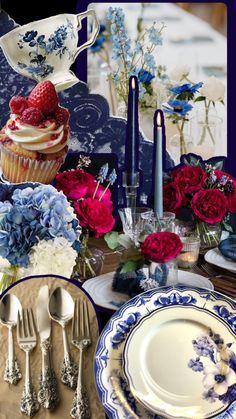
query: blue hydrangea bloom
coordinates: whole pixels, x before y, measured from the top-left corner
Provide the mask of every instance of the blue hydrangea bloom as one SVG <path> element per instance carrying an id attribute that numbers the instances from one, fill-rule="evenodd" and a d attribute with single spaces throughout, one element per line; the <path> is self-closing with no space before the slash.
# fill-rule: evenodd
<path id="1" fill-rule="evenodd" d="M 163 105 L 163 111 L 168 114 L 173 115 L 179 116 L 183 117 L 187 115 L 188 112 L 192 110 L 193 106 L 187 102 L 186 101 L 178 100 L 171 100 L 167 102 L 167 103 Z"/>
<path id="2" fill-rule="evenodd" d="M 11 198 L 11 202 L 7 201 L 0 203 L 0 256 L 7 258 L 10 264 L 27 267 L 29 260 L 29 253 L 31 248 L 40 240 L 49 240 L 58 237 L 64 237 L 69 243 L 74 244 L 77 250 L 79 247 L 79 238 L 80 230 L 78 221 L 75 217 L 73 211 L 64 194 L 59 192 L 50 185 L 40 185 L 35 188 L 27 187 L 24 189 L 15 189 Z"/>

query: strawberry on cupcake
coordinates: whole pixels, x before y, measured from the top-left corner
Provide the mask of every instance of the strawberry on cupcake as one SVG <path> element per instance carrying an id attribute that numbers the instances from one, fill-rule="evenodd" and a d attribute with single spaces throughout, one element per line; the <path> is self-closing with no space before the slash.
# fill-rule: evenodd
<path id="1" fill-rule="evenodd" d="M 50 183 L 54 178 L 61 165 L 64 161 L 68 150 L 69 132 L 69 111 L 59 105 L 59 99 L 54 86 L 52 82 L 47 80 L 39 83 L 34 87 L 28 97 L 17 96 L 13 96 L 9 103 L 11 113 L 10 117 L 2 131 L 0 140 L 1 148 L 1 164 L 4 176 L 11 182 L 36 181 L 43 183 Z"/>

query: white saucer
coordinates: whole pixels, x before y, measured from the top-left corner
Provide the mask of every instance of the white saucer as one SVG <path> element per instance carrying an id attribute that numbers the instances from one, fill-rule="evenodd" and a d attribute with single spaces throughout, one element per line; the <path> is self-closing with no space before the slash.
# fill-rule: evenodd
<path id="1" fill-rule="evenodd" d="M 90 279 L 85 282 L 82 287 L 86 290 L 93 300 L 96 305 L 115 311 L 123 305 L 127 301 L 130 299 L 128 295 L 113 291 L 112 288 L 112 283 L 114 272 L 112 272 Z M 192 287 L 207 288 L 213 290 L 214 288 L 212 283 L 206 278 L 200 275 L 182 270 L 178 270 L 178 284 L 188 285 Z"/>
<path id="2" fill-rule="evenodd" d="M 215 248 L 210 250 L 204 255 L 205 259 L 207 262 L 219 267 L 223 268 L 231 272 L 236 273 L 236 262 L 233 261 L 233 260 L 225 258 L 221 253 L 218 248 Z"/>

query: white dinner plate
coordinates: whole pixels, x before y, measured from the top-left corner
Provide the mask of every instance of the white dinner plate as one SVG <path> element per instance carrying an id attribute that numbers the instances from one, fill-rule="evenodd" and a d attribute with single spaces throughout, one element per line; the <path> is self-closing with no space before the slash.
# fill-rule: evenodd
<path id="1" fill-rule="evenodd" d="M 93 300 L 96 305 L 112 310 L 116 310 L 121 307 L 124 303 L 130 299 L 128 295 L 113 291 L 112 288 L 112 283 L 114 272 L 111 272 L 106 274 L 90 279 L 85 282 L 82 287 L 86 290 Z M 206 278 L 200 275 L 182 270 L 178 270 L 178 283 L 181 284 L 190 286 L 203 288 L 214 289 L 213 284 Z"/>
<path id="2" fill-rule="evenodd" d="M 111 318 L 100 335 L 95 355 L 95 374 L 99 397 L 109 418 L 116 419 L 211 419 L 236 419 L 236 303 L 231 299 L 215 291 L 183 286 L 175 287 L 163 287 L 151 290 L 141 294 L 125 303 Z"/>
<path id="3" fill-rule="evenodd" d="M 228 270 L 234 273 L 236 273 L 236 262 L 235 262 L 232 260 L 224 257 L 221 253 L 218 248 L 216 248 L 209 250 L 205 255 L 205 260 L 209 263 L 213 264 L 217 266 Z"/>

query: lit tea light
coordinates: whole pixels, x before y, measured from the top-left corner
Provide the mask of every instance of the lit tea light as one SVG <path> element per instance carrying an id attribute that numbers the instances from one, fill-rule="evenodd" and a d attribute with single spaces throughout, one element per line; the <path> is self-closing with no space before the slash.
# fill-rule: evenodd
<path id="1" fill-rule="evenodd" d="M 182 251 L 178 257 L 177 259 L 178 263 L 178 267 L 188 269 L 186 268 L 191 268 L 197 261 L 199 256 L 200 242 L 199 238 L 193 237 L 183 237 L 181 239 L 183 243 L 183 247 Z"/>

